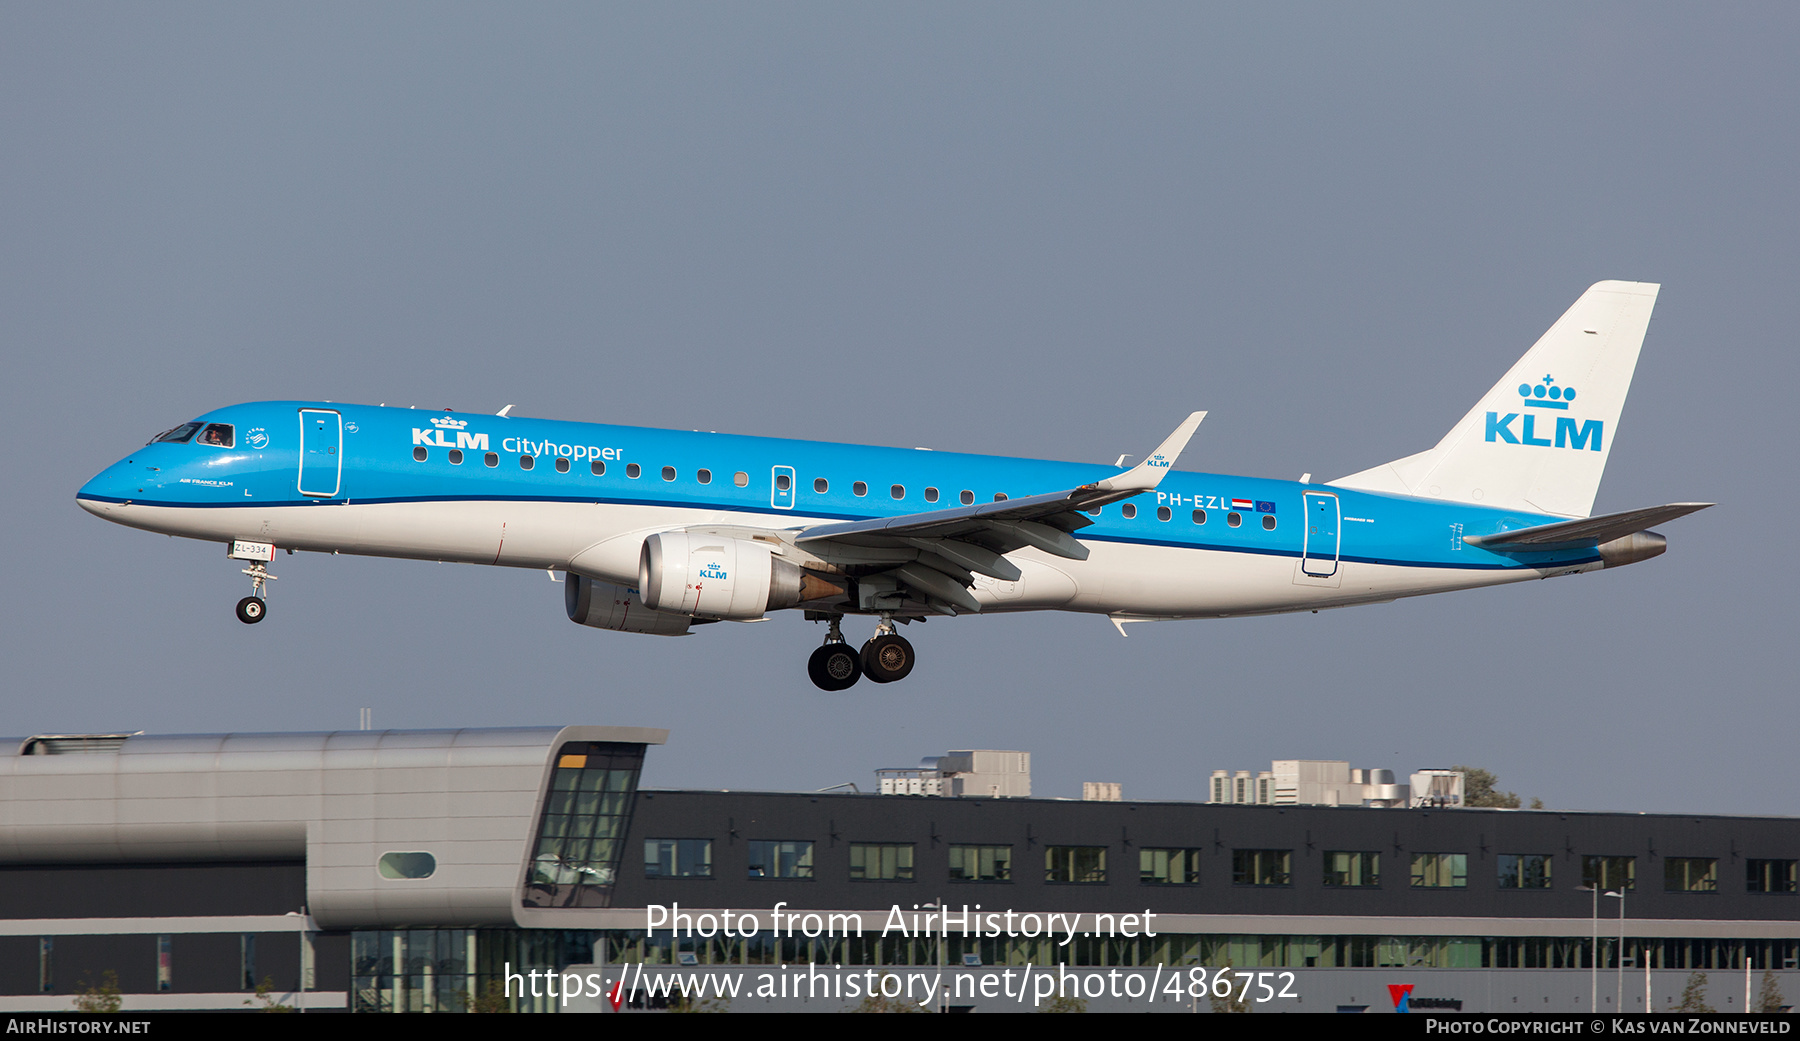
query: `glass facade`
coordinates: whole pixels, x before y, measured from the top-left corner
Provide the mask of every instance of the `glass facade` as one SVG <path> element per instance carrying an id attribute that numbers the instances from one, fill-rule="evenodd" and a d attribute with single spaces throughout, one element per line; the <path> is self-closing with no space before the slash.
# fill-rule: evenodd
<path id="1" fill-rule="evenodd" d="M 1467 884 L 1467 854 L 1417 853 L 1412 856 L 1411 871 L 1411 885 L 1415 888 L 1465 888 Z"/>
<path id="2" fill-rule="evenodd" d="M 1046 881 L 1054 883 L 1104 883 L 1106 879 L 1107 847 L 1063 846 L 1051 846 L 1046 848 Z"/>
<path id="3" fill-rule="evenodd" d="M 1553 856 L 1549 854 L 1502 854 L 1497 857 L 1497 886 L 1502 889 L 1551 889 Z"/>
<path id="4" fill-rule="evenodd" d="M 991 846 L 971 845 L 952 845 L 949 850 L 949 877 L 951 881 L 1008 882 L 1012 880 L 1011 867 L 1012 846 L 1008 845 Z"/>
<path id="5" fill-rule="evenodd" d="M 1161 849 L 1151 848 L 1140 850 L 1140 883 L 1148 885 L 1196 885 L 1200 883 L 1201 849 Z"/>
<path id="6" fill-rule="evenodd" d="M 779 841 L 753 840 L 748 843 L 748 877 L 755 878 L 809 879 L 813 877 L 813 841 Z"/>
<path id="7" fill-rule="evenodd" d="M 1233 885 L 1286 886 L 1291 884 L 1292 850 L 1240 850 L 1233 850 L 1232 857 Z"/>
<path id="8" fill-rule="evenodd" d="M 1324 885 L 1334 887 L 1380 887 L 1380 854 L 1375 852 L 1327 851 L 1324 855 Z"/>
<path id="9" fill-rule="evenodd" d="M 608 907 L 623 852 L 623 840 L 630 820 L 643 759 L 643 745 L 571 742 L 561 748 L 540 822 L 534 858 L 521 903 L 533 907 Z"/>

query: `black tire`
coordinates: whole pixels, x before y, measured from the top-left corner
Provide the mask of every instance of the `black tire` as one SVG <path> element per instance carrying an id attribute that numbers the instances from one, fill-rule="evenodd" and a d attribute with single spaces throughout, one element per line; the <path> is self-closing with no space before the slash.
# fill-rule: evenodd
<path id="1" fill-rule="evenodd" d="M 259 597 L 249 596 L 239 601 L 236 607 L 236 615 L 240 621 L 246 624 L 254 624 L 260 622 L 266 615 L 266 602 Z"/>
<path id="2" fill-rule="evenodd" d="M 915 655 L 911 643 L 895 633 L 874 637 L 863 646 L 861 654 L 862 672 L 874 682 L 889 683 L 903 679 L 911 672 L 915 662 Z"/>
<path id="3" fill-rule="evenodd" d="M 813 652 L 808 661 L 808 675 L 821 690 L 836 692 L 852 687 L 861 678 L 863 671 L 858 653 L 843 642 L 823 645 Z"/>

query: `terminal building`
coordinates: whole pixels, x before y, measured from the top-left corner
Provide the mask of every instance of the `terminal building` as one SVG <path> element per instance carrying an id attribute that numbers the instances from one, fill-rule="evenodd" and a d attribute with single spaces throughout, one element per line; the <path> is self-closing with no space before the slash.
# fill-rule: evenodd
<path id="1" fill-rule="evenodd" d="M 641 766 L 667 733 L 642 727 L 572 726 L 478 730 L 202 735 L 43 735 L 6 741 L 0 763 L 0 1009 L 71 1010 L 75 997 L 116 983 L 125 1009 L 251 1009 L 271 1003 L 313 1011 L 615 1011 L 646 1011 L 684 1004 L 743 1011 L 839 1011 L 872 1005 L 842 985 L 849 974 L 881 988 L 942 975 L 924 1005 L 941 1011 L 1030 1011 L 1046 977 L 1089 1011 L 1206 1012 L 1217 1004 L 1189 981 L 1255 972 L 1255 1011 L 1393 1011 L 1390 987 L 1411 987 L 1411 1008 L 1472 1012 L 1672 1010 L 1693 972 L 1705 973 L 1710 1006 L 1743 1012 L 1752 977 L 1759 1001 L 1766 970 L 1782 993 L 1800 996 L 1800 819 L 1501 810 L 995 797 L 1012 781 L 990 781 L 953 796 L 640 789 Z M 972 772 L 1028 777 L 1028 760 L 986 762 L 955 752 L 937 765 L 940 781 Z M 668 981 L 714 981 L 705 998 L 683 997 Z M 954 916 L 947 938 L 918 923 L 946 910 Z M 590 983 L 560 993 L 544 974 Z"/>

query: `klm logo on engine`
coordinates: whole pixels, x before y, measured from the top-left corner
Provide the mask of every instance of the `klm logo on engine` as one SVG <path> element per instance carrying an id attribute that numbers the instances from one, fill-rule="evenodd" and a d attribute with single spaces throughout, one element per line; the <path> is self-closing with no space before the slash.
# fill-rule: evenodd
<path id="1" fill-rule="evenodd" d="M 417 446 L 431 446 L 449 448 L 461 448 L 479 451 L 489 451 L 489 439 L 486 433 L 470 433 L 466 431 L 467 421 L 444 417 L 433 417 L 430 421 L 435 429 L 428 430 L 417 428 L 412 428 L 412 445 Z M 446 440 L 446 431 L 455 431 L 455 441 Z"/>
<path id="2" fill-rule="evenodd" d="M 1578 420 L 1572 417 L 1556 416 L 1553 430 L 1540 431 L 1537 421 L 1551 417 L 1529 411 L 1533 409 L 1567 411 L 1576 397 L 1576 388 L 1556 385 L 1553 377 L 1547 374 L 1538 385 L 1521 384 L 1519 388 L 1524 412 L 1502 414 L 1492 411 L 1486 412 L 1485 441 L 1595 451 L 1603 450 L 1603 420 Z"/>
<path id="3" fill-rule="evenodd" d="M 714 562 L 706 565 L 700 570 L 698 577 L 705 579 L 711 579 L 723 581 L 727 579 L 728 573 L 720 568 L 718 563 Z"/>

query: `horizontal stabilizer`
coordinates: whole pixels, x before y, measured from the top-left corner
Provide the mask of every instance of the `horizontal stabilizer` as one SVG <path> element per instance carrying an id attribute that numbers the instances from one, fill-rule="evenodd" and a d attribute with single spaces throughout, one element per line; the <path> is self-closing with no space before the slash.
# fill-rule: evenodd
<path id="1" fill-rule="evenodd" d="M 1675 503 L 1589 518 L 1558 522 L 1488 535 L 1467 536 L 1462 540 L 1467 544 L 1498 552 L 1543 552 L 1575 545 L 1606 543 L 1709 507 L 1713 503 Z"/>

